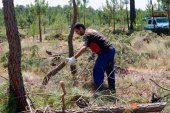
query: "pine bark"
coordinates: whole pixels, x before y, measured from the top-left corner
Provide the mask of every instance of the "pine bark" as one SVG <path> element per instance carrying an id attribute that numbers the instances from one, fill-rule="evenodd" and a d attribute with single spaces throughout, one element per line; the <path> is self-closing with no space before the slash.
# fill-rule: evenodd
<path id="1" fill-rule="evenodd" d="M 135 3 L 135 0 L 130 0 L 130 30 L 134 30 L 134 25 L 136 17 Z"/>
<path id="2" fill-rule="evenodd" d="M 9 90 L 10 95 L 9 100 L 9 104 L 11 101 L 15 101 L 16 103 L 16 107 L 15 111 L 18 112 L 24 111 L 26 110 L 26 106 L 28 106 L 26 99 L 26 95 L 24 86 L 23 81 L 23 79 L 21 71 L 21 46 L 18 29 L 17 26 L 15 15 L 14 5 L 13 0 L 3 0 L 3 7 L 4 19 L 6 28 L 6 32 L 7 38 L 9 45 L 9 50 L 8 65 L 9 83 L 10 85 Z M 11 107 L 13 106 L 8 106 Z"/>

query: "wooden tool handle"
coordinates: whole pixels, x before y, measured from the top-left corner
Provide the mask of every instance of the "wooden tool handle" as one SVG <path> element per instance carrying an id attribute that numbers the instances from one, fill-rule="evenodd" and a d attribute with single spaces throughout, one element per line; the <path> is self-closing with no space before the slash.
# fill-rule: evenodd
<path id="1" fill-rule="evenodd" d="M 61 99 L 63 105 L 62 110 L 64 111 L 66 109 L 65 100 L 64 96 L 66 95 L 66 91 L 64 82 L 62 81 L 60 81 L 60 83 L 63 93 L 61 97 L 62 101 Z"/>

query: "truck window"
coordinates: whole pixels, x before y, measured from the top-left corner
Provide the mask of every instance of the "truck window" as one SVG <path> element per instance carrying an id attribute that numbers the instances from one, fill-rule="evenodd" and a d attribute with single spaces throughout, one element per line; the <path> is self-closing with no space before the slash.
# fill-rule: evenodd
<path id="1" fill-rule="evenodd" d="M 151 24 L 153 22 L 150 20 L 148 20 L 148 24 Z"/>
<path id="2" fill-rule="evenodd" d="M 157 19 L 157 22 L 160 23 L 167 23 L 168 21 L 168 19 L 164 18 L 160 18 L 162 19 Z"/>

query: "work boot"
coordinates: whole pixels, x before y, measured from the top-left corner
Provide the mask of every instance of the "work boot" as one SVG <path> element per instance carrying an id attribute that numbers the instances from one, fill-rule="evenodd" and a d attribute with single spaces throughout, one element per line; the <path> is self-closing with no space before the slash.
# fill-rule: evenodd
<path id="1" fill-rule="evenodd" d="M 108 88 L 112 93 L 113 94 L 117 93 L 116 92 L 115 85 L 111 84 L 110 83 Z"/>
<path id="2" fill-rule="evenodd" d="M 115 102 L 116 98 L 115 97 L 115 91 L 112 91 L 108 89 L 106 90 L 101 91 L 102 95 L 101 98 L 103 101 L 114 102 Z"/>
<path id="3" fill-rule="evenodd" d="M 114 94 L 115 95 L 116 94 L 116 90 L 110 90 L 111 94 L 113 95 Z"/>

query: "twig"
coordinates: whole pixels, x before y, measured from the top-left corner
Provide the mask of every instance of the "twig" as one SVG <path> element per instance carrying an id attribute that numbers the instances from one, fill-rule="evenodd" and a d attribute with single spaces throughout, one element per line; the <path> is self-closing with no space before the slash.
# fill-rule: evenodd
<path id="1" fill-rule="evenodd" d="M 153 80 L 151 78 L 150 80 L 159 87 L 167 91 L 170 91 L 170 89 L 165 88 L 161 86 Z"/>
<path id="2" fill-rule="evenodd" d="M 170 92 L 169 94 L 164 95 L 163 99 L 164 98 L 170 96 Z"/>
<path id="3" fill-rule="evenodd" d="M 28 104 L 28 106 L 27 106 L 30 111 L 30 113 L 33 113 L 33 111 L 31 107 L 30 101 L 27 99 L 26 100 Z"/>
<path id="4" fill-rule="evenodd" d="M 49 106 L 45 107 L 43 113 L 51 113 L 51 111 L 49 107 L 47 107 Z"/>
<path id="5" fill-rule="evenodd" d="M 63 105 L 62 110 L 65 111 L 66 107 L 65 102 L 65 98 L 64 98 L 66 94 L 66 92 L 65 85 L 63 81 L 60 81 L 60 83 L 63 93 L 61 97 L 62 101 L 61 99 Z"/>
<path id="6" fill-rule="evenodd" d="M 1 75 L 0 76 L 0 77 L 6 80 L 10 80 L 9 79 Z"/>
<path id="7" fill-rule="evenodd" d="M 28 90 L 29 89 L 25 88 L 27 92 L 26 93 L 27 97 L 30 101 L 29 101 L 31 104 L 33 108 L 34 110 L 35 108 L 35 107 L 32 100 L 31 99 L 28 94 L 28 92 L 27 94 Z"/>
<path id="8" fill-rule="evenodd" d="M 35 108 L 35 107 L 32 100 L 31 99 L 27 94 L 27 97 L 30 101 L 33 108 L 34 110 Z"/>

